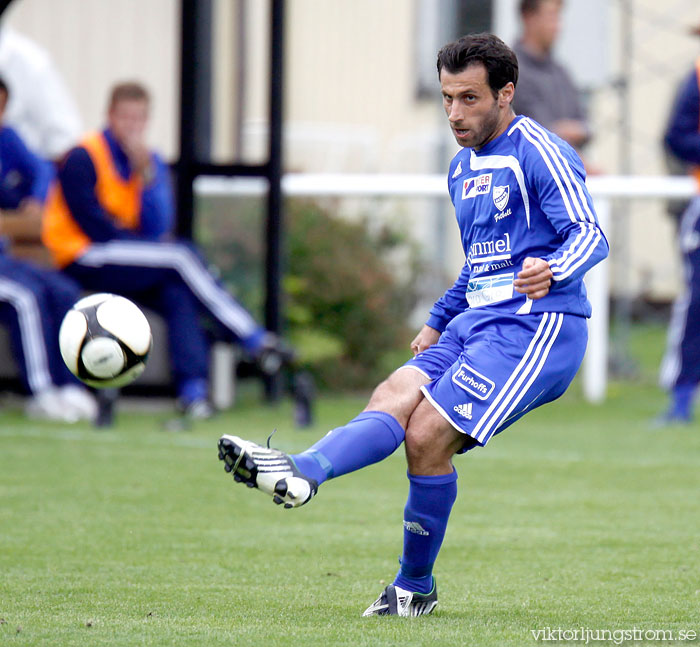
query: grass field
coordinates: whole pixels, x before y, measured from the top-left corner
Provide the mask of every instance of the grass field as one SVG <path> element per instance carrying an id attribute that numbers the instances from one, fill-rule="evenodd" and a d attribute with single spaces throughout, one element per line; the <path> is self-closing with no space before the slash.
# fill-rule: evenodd
<path id="1" fill-rule="evenodd" d="M 700 425 L 652 430 L 648 421 L 662 409 L 665 400 L 644 365 L 636 383 L 612 383 L 608 403 L 597 408 L 582 402 L 576 384 L 562 400 L 533 413 L 482 450 L 458 458 L 459 495 L 436 570 L 441 601 L 433 616 L 415 619 L 359 617 L 396 571 L 402 536 L 402 512 L 407 486 L 401 451 L 380 465 L 326 484 L 311 504 L 298 510 L 283 511 L 259 493 L 235 484 L 216 458 L 216 440 L 222 432 L 235 432 L 261 442 L 277 426 L 276 447 L 297 451 L 356 413 L 365 400 L 352 397 L 324 398 L 318 405 L 316 426 L 306 431 L 293 430 L 290 405 L 262 408 L 257 397 L 247 397 L 232 411 L 180 435 L 160 431 L 168 413 L 119 413 L 117 427 L 99 433 L 87 426 L 32 423 L 11 411 L 0 412 L 0 645 L 93 646 L 107 645 L 254 646 L 410 645 L 523 646 L 538 644 L 531 632 L 544 629 L 632 630 L 700 633 Z M 658 359 L 658 330 L 652 341 L 638 334 L 633 341 L 652 366 Z M 624 645 L 678 644 L 678 641 L 627 640 Z M 609 641 L 588 644 L 619 644 L 622 634 L 612 634 Z"/>

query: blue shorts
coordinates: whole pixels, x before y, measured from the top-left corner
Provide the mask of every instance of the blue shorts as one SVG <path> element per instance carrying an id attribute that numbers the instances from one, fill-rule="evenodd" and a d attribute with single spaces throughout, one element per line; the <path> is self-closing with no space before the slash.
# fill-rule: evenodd
<path id="1" fill-rule="evenodd" d="M 519 315 L 479 310 L 468 310 L 452 320 L 436 344 L 407 362 L 403 367 L 417 370 L 432 381 L 421 388 L 427 399 L 437 411 L 459 431 L 469 436 L 462 451 L 485 445 L 492 436 L 502 431 L 529 411 L 562 395 L 573 379 L 582 361 L 587 343 L 587 323 L 585 317 L 561 313 Z"/>

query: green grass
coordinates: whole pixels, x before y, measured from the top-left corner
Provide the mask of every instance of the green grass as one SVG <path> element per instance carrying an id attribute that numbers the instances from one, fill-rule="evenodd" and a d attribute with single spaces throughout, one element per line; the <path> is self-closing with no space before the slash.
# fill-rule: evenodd
<path id="1" fill-rule="evenodd" d="M 45 646 L 156 645 L 198 646 L 463 645 L 482 647 L 536 645 L 531 630 L 552 628 L 700 630 L 700 425 L 652 430 L 647 423 L 666 403 L 651 375 L 659 356 L 659 330 L 642 330 L 631 341 L 642 371 L 637 383 L 612 383 L 607 404 L 596 408 L 582 401 L 576 384 L 562 400 L 534 412 L 483 449 L 458 458 L 459 495 L 436 569 L 441 602 L 433 616 L 416 619 L 359 617 L 395 572 L 402 539 L 402 511 L 407 488 L 401 451 L 380 465 L 326 484 L 312 504 L 298 510 L 283 511 L 260 494 L 234 484 L 217 459 L 215 447 L 219 434 L 233 431 L 260 442 L 276 426 L 275 446 L 292 451 L 303 449 L 329 429 L 351 418 L 365 402 L 359 397 L 326 397 L 318 404 L 317 423 L 310 431 L 293 430 L 289 403 L 267 409 L 249 396 L 232 411 L 185 433 L 170 434 L 160 430 L 168 414 L 120 413 L 114 430 L 96 432 L 89 427 L 27 422 L 15 411 L 0 412 L 0 645 Z"/>

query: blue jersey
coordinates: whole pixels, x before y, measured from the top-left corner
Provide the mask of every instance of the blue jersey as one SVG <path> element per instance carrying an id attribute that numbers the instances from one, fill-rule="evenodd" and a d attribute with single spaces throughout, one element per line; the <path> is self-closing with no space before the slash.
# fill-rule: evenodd
<path id="1" fill-rule="evenodd" d="M 700 89 L 698 81 L 698 71 L 694 69 L 684 80 L 679 89 L 675 99 L 665 134 L 664 141 L 669 150 L 682 161 L 696 166 L 700 164 Z"/>
<path id="2" fill-rule="evenodd" d="M 505 132 L 479 150 L 464 148 L 452 160 L 448 176 L 448 185 L 460 231 L 466 262 L 456 282 L 433 306 L 427 324 L 441 332 L 456 315 L 468 310 L 480 308 L 511 314 L 555 312 L 590 317 L 591 311 L 583 282 L 585 272 L 608 255 L 608 244 L 597 220 L 591 197 L 585 185 L 585 174 L 581 160 L 571 146 L 530 118 L 519 116 L 512 121 Z M 539 257 L 547 261 L 554 274 L 549 294 L 540 299 L 533 300 L 514 290 L 513 282 L 527 257 Z"/>
<path id="3" fill-rule="evenodd" d="M 53 176 L 53 168 L 50 162 L 39 158 L 31 152 L 12 128 L 5 126 L 0 126 L 0 209 L 16 210 L 25 198 L 33 198 L 42 203 L 45 201 L 50 181 Z"/>

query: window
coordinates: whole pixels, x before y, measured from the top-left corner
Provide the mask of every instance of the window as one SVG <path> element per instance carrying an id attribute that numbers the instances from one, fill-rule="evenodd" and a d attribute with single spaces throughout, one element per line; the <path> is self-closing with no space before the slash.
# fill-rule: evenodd
<path id="1" fill-rule="evenodd" d="M 441 46 L 466 34 L 492 30 L 492 0 L 415 0 L 415 28 L 417 84 L 416 93 L 418 98 L 434 97 L 439 90 L 436 72 L 436 55 Z"/>

